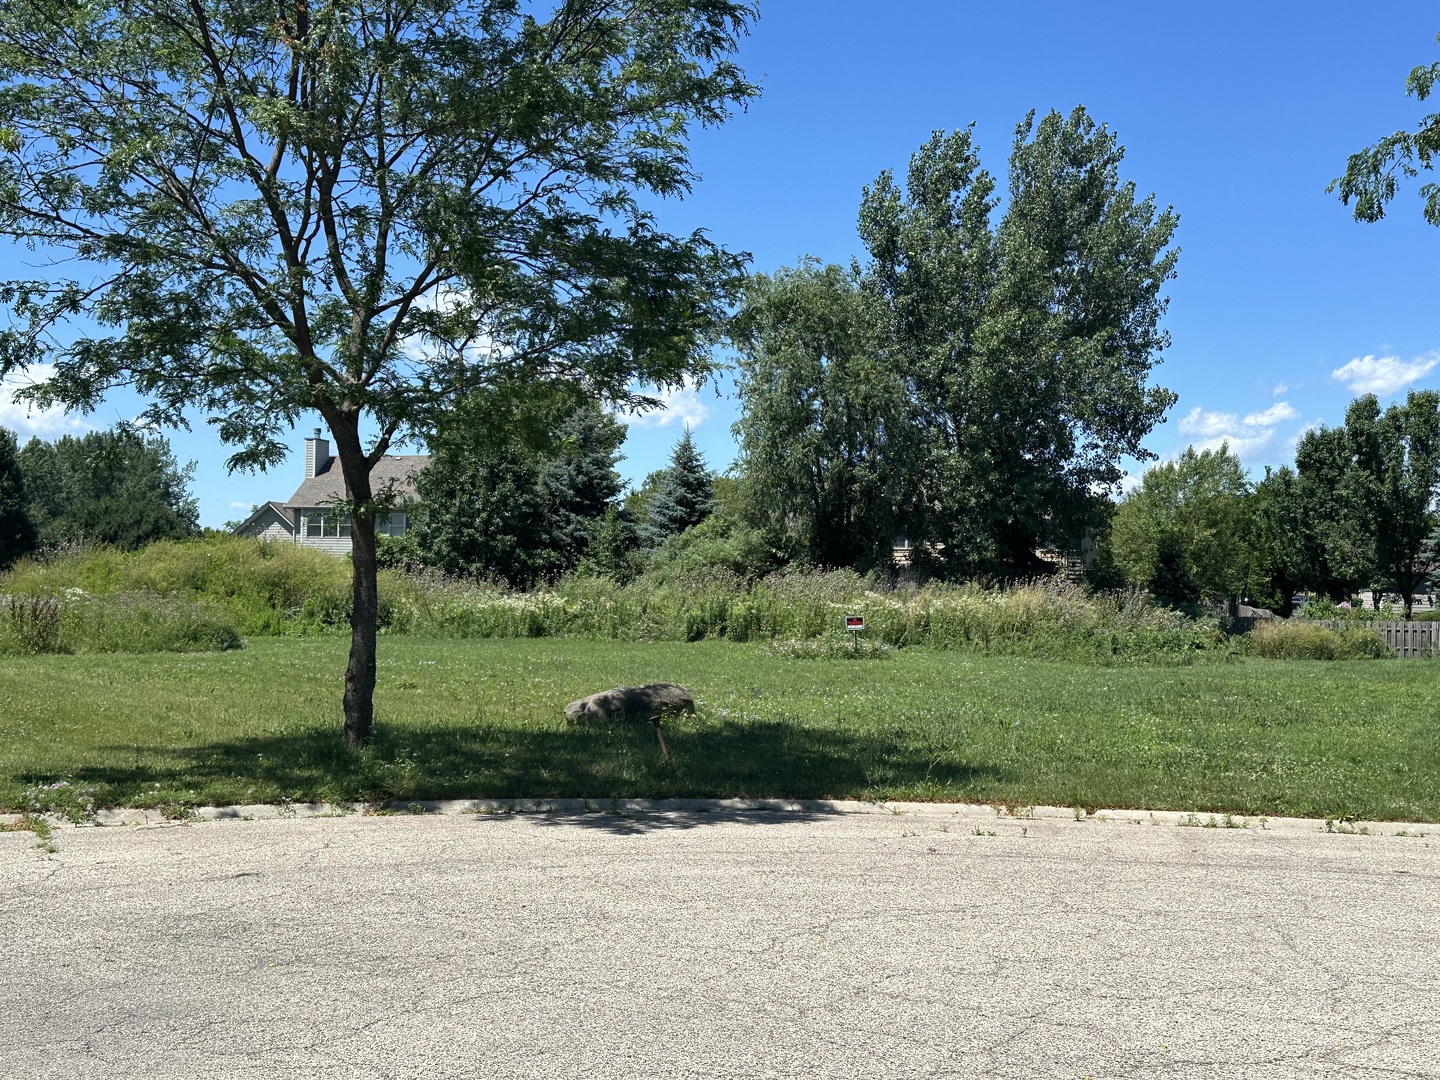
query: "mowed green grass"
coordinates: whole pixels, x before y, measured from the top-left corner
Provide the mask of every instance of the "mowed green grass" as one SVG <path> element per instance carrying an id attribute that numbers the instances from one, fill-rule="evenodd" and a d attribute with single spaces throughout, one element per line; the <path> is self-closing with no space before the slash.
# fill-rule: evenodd
<path id="1" fill-rule="evenodd" d="M 906 650 L 882 660 L 797 660 L 768 656 L 761 646 L 729 643 L 639 644 L 551 639 L 456 641 L 382 639 L 375 743 L 359 754 L 339 746 L 339 700 L 346 642 L 334 639 L 255 639 L 242 651 L 219 654 L 0 658 L 0 809 L 23 809 L 30 790 L 57 783 L 92 788 L 98 805 L 178 806 L 292 800 L 396 800 L 487 797 L 825 797 L 974 801 L 1440 821 L 1440 731 L 1433 691 L 1437 670 L 1430 662 L 1246 662 L 1188 667 L 1112 668 Z M 560 712 L 566 701 L 601 688 L 667 680 L 690 687 L 700 703 L 697 716 L 666 723 L 672 763 L 664 763 L 649 725 L 577 730 L 566 727 Z"/>

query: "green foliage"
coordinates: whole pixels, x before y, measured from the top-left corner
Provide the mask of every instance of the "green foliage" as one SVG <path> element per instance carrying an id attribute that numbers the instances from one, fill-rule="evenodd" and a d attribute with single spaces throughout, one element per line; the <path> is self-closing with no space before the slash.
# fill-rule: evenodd
<path id="1" fill-rule="evenodd" d="M 715 510 L 714 478 L 695 446 L 688 427 L 673 449 L 668 467 L 660 473 L 648 502 L 644 534 L 655 544 L 700 524 Z"/>
<path id="2" fill-rule="evenodd" d="M 350 601 L 349 568 L 343 560 L 300 546 L 224 535 L 210 541 L 158 542 L 132 553 L 109 550 L 86 550 L 43 562 L 24 560 L 0 582 L 0 592 L 54 597 L 73 589 L 97 596 L 143 592 L 169 599 L 202 604 L 225 615 L 243 635 L 326 633 L 345 628 Z"/>
<path id="3" fill-rule="evenodd" d="M 737 323 L 741 355 L 738 389 L 743 411 L 737 425 L 745 499 L 752 516 L 787 537 L 786 546 L 803 562 L 819 567 L 888 567 L 894 538 L 908 527 L 907 491 L 913 493 L 923 455 L 902 375 L 884 347 L 884 311 L 856 273 L 809 261 L 792 270 L 751 278 Z"/>
<path id="4" fill-rule="evenodd" d="M 885 590 L 852 572 L 750 574 L 765 556 L 745 554 L 756 541 L 753 531 L 739 526 L 726 535 L 721 520 L 688 531 L 670 542 L 671 561 L 626 585 L 607 577 L 571 576 L 542 591 L 516 593 L 495 585 L 425 573 L 382 573 L 380 623 L 387 634 L 471 638 L 556 636 L 647 641 L 722 638 L 738 642 L 821 639 L 833 634 L 847 612 L 867 616 L 866 639 L 895 647 L 923 645 L 967 653 L 1032 656 L 1106 663 L 1186 662 L 1204 655 L 1224 657 L 1228 650 L 1215 622 L 1194 620 L 1126 594 L 1092 596 L 1079 588 L 1055 583 L 999 589 L 939 584 L 916 590 Z M 347 632 L 350 597 L 345 561 L 301 547 L 229 536 L 212 541 L 161 542 L 134 553 L 92 550 L 42 564 L 26 560 L 0 582 L 0 593 L 59 597 L 80 590 L 91 604 L 110 597 L 122 613 L 141 596 L 155 596 L 183 614 L 191 604 L 222 617 L 247 636 L 335 634 Z M 738 551 L 734 570 L 695 552 Z"/>
<path id="5" fill-rule="evenodd" d="M 1248 592 L 1259 604 L 1287 619 L 1293 611 L 1292 597 L 1309 583 L 1313 564 L 1310 540 L 1314 523 L 1306 514 L 1297 473 L 1287 465 L 1272 470 L 1267 466 L 1265 478 L 1255 488 L 1251 502 L 1251 525 L 1250 544 L 1252 559 Z"/>
<path id="6" fill-rule="evenodd" d="M 1166 304 L 1159 291 L 1173 274 L 1178 253 L 1169 247 L 1179 219 L 1118 177 L 1123 151 L 1113 133 L 1078 108 L 1067 117 L 1051 112 L 1036 122 L 1032 114 L 1017 127 L 1009 164 L 1009 196 L 998 225 L 992 228 L 996 183 L 982 167 L 969 130 L 935 135 L 912 157 L 904 190 L 885 172 L 863 196 L 859 231 L 871 257 L 864 285 L 880 299 L 895 367 L 912 389 L 915 420 L 926 443 L 907 494 L 910 505 L 927 512 L 908 532 L 952 576 L 1037 573 L 1037 547 L 1076 548 L 1085 530 L 1102 524 L 1108 510 L 1099 494 L 1119 482 L 1123 457 L 1150 458 L 1141 441 L 1176 398 L 1146 381 L 1168 339 L 1158 325 Z"/>
<path id="7" fill-rule="evenodd" d="M 1250 555 L 1247 540 L 1250 528 L 1249 485 L 1239 460 L 1224 446 L 1217 450 L 1197 452 L 1189 447 L 1178 459 L 1147 469 L 1140 487 L 1124 499 L 1115 512 L 1110 541 L 1116 561 L 1132 583 L 1146 587 L 1160 601 L 1180 609 L 1193 609 L 1197 603 L 1239 596 L 1246 581 Z"/>
<path id="8" fill-rule="evenodd" d="M 628 513 L 617 506 L 609 506 L 595 526 L 587 556 L 581 567 L 587 573 L 607 577 L 622 583 L 630 582 L 641 571 L 644 561 L 640 553 L 640 530 Z"/>
<path id="9" fill-rule="evenodd" d="M 183 538 L 198 534 L 198 505 L 189 490 L 195 464 L 179 466 L 166 439 L 119 429 L 62 437 L 53 443 L 32 438 L 19 453 L 19 463 L 25 479 L 28 512 L 37 527 L 40 544 L 50 547 L 99 544 L 134 550 L 154 540 Z"/>
<path id="10" fill-rule="evenodd" d="M 1440 485 L 1440 392 L 1411 391 L 1404 405 L 1392 405 L 1382 412 L 1373 394 L 1354 400 L 1347 411 L 1345 430 L 1355 455 L 1355 472 L 1363 492 L 1362 504 L 1373 545 L 1373 560 L 1380 582 L 1400 595 L 1408 619 L 1415 595 L 1440 565 L 1440 551 L 1433 540 L 1440 520 L 1434 509 L 1436 488 Z"/>
<path id="11" fill-rule="evenodd" d="M 1332 629 L 1311 621 L 1261 621 L 1246 637 L 1254 655 L 1276 660 L 1344 660 L 1389 659 L 1395 655 L 1378 632 L 1361 627 L 1343 627 Z"/>
<path id="12" fill-rule="evenodd" d="M 1415 132 L 1397 131 L 1380 139 L 1377 143 L 1349 157 L 1345 174 L 1331 182 L 1326 191 L 1338 193 L 1346 206 L 1354 199 L 1354 216 L 1357 221 L 1374 222 L 1384 217 L 1386 206 L 1398 191 L 1397 174 L 1413 179 L 1421 170 L 1432 171 L 1440 148 L 1440 112 L 1421 117 Z M 1440 62 L 1413 68 L 1406 82 L 1406 94 L 1420 101 L 1426 101 L 1440 81 Z M 1426 183 L 1419 188 L 1425 221 L 1440 227 L 1440 184 Z"/>
<path id="13" fill-rule="evenodd" d="M 37 543 L 37 534 L 29 515 L 25 481 L 18 459 L 16 437 L 7 429 L 0 427 L 0 570 L 9 567 L 17 559 L 33 550 Z"/>
<path id="14" fill-rule="evenodd" d="M 669 538 L 648 554 L 642 580 L 650 584 L 664 584 L 688 580 L 700 581 L 711 574 L 746 582 L 753 582 L 780 568 L 785 560 L 772 544 L 767 533 L 738 521 L 724 513 L 716 513 L 699 524 Z"/>
<path id="15" fill-rule="evenodd" d="M 450 575 L 487 577 L 521 588 L 571 572 L 585 558 L 600 520 L 623 486 L 614 468 L 625 433 L 623 426 L 591 400 L 577 404 L 575 395 L 544 388 L 540 393 L 511 391 L 475 395 L 433 438 L 431 463 L 417 480 L 418 504 L 412 511 L 413 546 L 419 562 Z"/>

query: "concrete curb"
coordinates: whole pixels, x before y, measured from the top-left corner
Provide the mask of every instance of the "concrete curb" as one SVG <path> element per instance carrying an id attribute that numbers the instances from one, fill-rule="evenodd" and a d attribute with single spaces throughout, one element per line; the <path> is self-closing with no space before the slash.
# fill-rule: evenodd
<path id="1" fill-rule="evenodd" d="M 1320 831 L 1344 835 L 1422 836 L 1440 832 L 1440 824 L 1401 822 L 1366 822 L 1164 810 L 1104 809 L 1089 811 L 1053 806 L 997 806 L 992 804 L 764 799 L 554 799 L 415 800 L 378 808 L 370 804 L 293 803 L 198 807 L 184 817 L 166 816 L 162 811 L 131 808 L 105 809 L 96 814 L 94 826 L 164 826 L 208 822 L 253 821 L 374 815 L 549 815 L 553 816 L 614 815 L 624 816 L 713 814 L 727 816 L 750 814 L 779 814 L 807 818 L 880 815 L 943 821 L 1018 824 L 1031 821 L 1087 826 L 1127 824 L 1275 833 Z M 24 818 L 19 814 L 0 814 L 0 826 L 14 825 Z M 41 815 L 54 826 L 67 827 L 72 823 L 52 815 Z"/>

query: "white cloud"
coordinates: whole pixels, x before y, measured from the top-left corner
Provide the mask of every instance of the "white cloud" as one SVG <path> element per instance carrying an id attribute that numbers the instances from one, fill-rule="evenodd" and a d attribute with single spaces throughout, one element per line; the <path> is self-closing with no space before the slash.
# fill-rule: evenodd
<path id="1" fill-rule="evenodd" d="M 1247 427 L 1272 427 L 1277 424 L 1297 418 L 1300 414 L 1287 402 L 1282 401 L 1261 412 L 1252 413 L 1245 416 L 1242 423 Z"/>
<path id="2" fill-rule="evenodd" d="M 1290 388 L 1289 384 L 1282 381 L 1275 386 L 1272 391 L 1272 396 L 1278 397 L 1288 392 Z"/>
<path id="3" fill-rule="evenodd" d="M 241 509 L 248 510 L 252 509 L 252 504 L 240 501 L 232 501 L 228 503 L 228 508 L 233 509 Z"/>
<path id="4" fill-rule="evenodd" d="M 1196 407 L 1179 421 L 1178 428 L 1181 434 L 1204 436 L 1218 436 L 1238 428 L 1241 423 L 1236 413 L 1210 412 Z"/>
<path id="5" fill-rule="evenodd" d="M 1197 451 L 1217 450 L 1223 445 L 1242 460 L 1265 451 L 1272 442 L 1277 425 L 1297 418 L 1300 414 L 1287 402 L 1281 400 L 1267 409 L 1242 416 L 1232 412 L 1209 411 L 1196 407 L 1179 421 L 1177 427 L 1181 434 L 1195 437 L 1191 444 Z"/>
<path id="6" fill-rule="evenodd" d="M 16 391 L 47 380 L 55 373 L 52 365 L 36 364 L 24 370 L 9 373 L 0 384 L 0 425 L 14 431 L 19 437 L 34 436 L 50 437 L 88 429 L 88 425 L 78 415 L 68 413 L 58 405 L 40 409 L 22 399 L 17 399 Z"/>
<path id="7" fill-rule="evenodd" d="M 1406 361 L 1396 356 L 1377 357 L 1373 355 L 1356 358 L 1332 372 L 1332 379 L 1340 382 L 1354 393 L 1384 395 L 1392 394 L 1429 373 L 1440 361 L 1440 352 Z"/>
<path id="8" fill-rule="evenodd" d="M 664 428 L 679 421 L 683 427 L 698 428 L 711 413 L 711 406 L 703 400 L 695 389 L 688 387 L 662 391 L 655 395 L 661 402 L 661 408 L 646 413 L 630 412 L 619 412 L 616 417 L 623 423 L 637 428 Z"/>

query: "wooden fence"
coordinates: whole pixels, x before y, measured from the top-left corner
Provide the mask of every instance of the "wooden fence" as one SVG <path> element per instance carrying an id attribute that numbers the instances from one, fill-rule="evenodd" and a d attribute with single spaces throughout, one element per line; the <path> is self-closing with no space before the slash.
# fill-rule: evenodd
<path id="1" fill-rule="evenodd" d="M 1387 645 L 1402 658 L 1415 658 L 1440 656 L 1440 622 L 1332 620 L 1316 620 L 1323 626 L 1333 629 L 1349 626 L 1362 626 L 1380 633 Z"/>
<path id="2" fill-rule="evenodd" d="M 1293 621 L 1314 623 L 1328 628 L 1361 627 L 1377 631 L 1400 658 L 1423 658 L 1440 657 L 1440 622 L 1336 620 L 1305 620 L 1297 618 Z M 1250 632 L 1262 619 L 1250 615 L 1230 619 L 1228 633 L 1241 634 Z"/>

